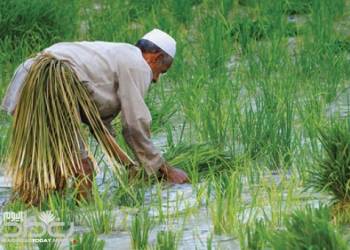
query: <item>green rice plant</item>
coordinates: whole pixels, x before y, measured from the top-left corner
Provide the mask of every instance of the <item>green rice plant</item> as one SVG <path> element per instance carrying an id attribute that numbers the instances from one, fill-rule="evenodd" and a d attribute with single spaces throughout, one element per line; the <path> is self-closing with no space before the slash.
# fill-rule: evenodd
<path id="1" fill-rule="evenodd" d="M 193 6 L 201 2 L 203 0 L 176 0 L 178 1 L 172 0 L 174 1 L 170 1 L 170 7 L 172 11 L 174 16 L 179 23 L 183 23 L 187 25 L 189 25 L 193 19 L 194 16 L 192 12 Z"/>
<path id="2" fill-rule="evenodd" d="M 206 105 L 199 105 L 198 110 L 200 117 L 196 124 L 200 133 L 200 139 L 198 140 L 211 142 L 215 146 L 224 151 L 225 149 L 225 143 L 229 144 L 233 142 L 232 128 L 231 130 L 232 122 L 236 115 L 236 111 L 232 107 L 237 99 L 237 93 L 234 93 L 236 86 L 230 83 L 230 80 L 224 74 L 212 81 L 208 88 L 207 92 L 202 98 L 202 102 L 206 103 Z"/>
<path id="3" fill-rule="evenodd" d="M 75 197 L 75 193 L 73 190 L 72 192 L 68 192 L 65 194 L 60 193 L 56 192 L 49 194 L 48 199 L 42 204 L 41 205 L 40 209 L 43 210 L 49 209 L 60 221 L 65 223 L 64 224 L 63 229 L 66 230 L 72 225 L 70 224 L 75 222 L 75 215 L 77 211 L 78 207 L 74 197 Z"/>
<path id="4" fill-rule="evenodd" d="M 308 206 L 305 208 L 294 212 L 290 215 L 286 217 L 283 228 L 277 231 L 271 233 L 268 239 L 270 247 L 273 249 L 299 250 L 304 249 L 322 249 L 337 250 L 348 249 L 347 243 L 346 243 L 337 230 L 330 222 L 331 216 L 330 210 L 326 207 L 320 206 L 322 207 L 316 209 Z"/>
<path id="5" fill-rule="evenodd" d="M 213 237 L 211 233 L 210 235 L 207 239 L 206 246 L 207 244 L 207 250 L 212 250 L 213 248 Z"/>
<path id="6" fill-rule="evenodd" d="M 163 197 L 162 188 L 161 184 L 157 184 L 156 187 L 156 192 L 154 196 L 152 196 L 152 203 L 156 205 L 158 213 L 157 215 L 158 223 L 166 223 L 166 220 L 169 219 L 168 215 L 169 215 L 168 211 L 167 211 L 169 207 L 168 205 L 169 199 L 167 199 L 164 201 Z M 163 207 L 164 205 L 164 203 L 166 203 L 165 207 L 166 205 L 167 210 L 165 212 Z M 168 196 L 168 191 L 167 194 Z"/>
<path id="7" fill-rule="evenodd" d="M 231 13 L 233 12 L 236 7 L 236 3 L 235 1 L 227 0 L 222 0 L 221 3 L 220 10 L 222 14 L 223 14 L 225 18 L 228 18 Z"/>
<path id="8" fill-rule="evenodd" d="M 294 104 L 292 100 L 294 94 L 286 88 L 282 89 L 280 94 L 279 91 L 273 90 L 268 86 L 264 86 L 263 93 L 259 93 L 258 95 L 254 100 L 255 103 L 250 103 L 245 106 L 242 113 L 237 112 L 238 116 L 238 127 L 245 152 L 253 159 L 261 158 L 263 157 L 269 161 L 272 168 L 279 168 L 290 163 L 290 157 L 293 147 L 293 128 Z M 272 82 L 278 82 L 277 79 Z"/>
<path id="9" fill-rule="evenodd" d="M 36 0 L 32 1 L 26 0 L 5 0 L 0 2 L 0 40 L 4 40 L 6 38 L 10 38 L 13 43 L 20 44 L 23 39 L 32 46 L 37 43 L 49 45 L 50 43 L 59 39 L 69 39 L 73 37 L 76 29 L 78 7 L 76 3 L 71 1 L 65 1 Z"/>
<path id="10" fill-rule="evenodd" d="M 242 214 L 244 209 L 244 205 L 241 200 L 242 184 L 241 176 L 236 172 L 232 172 L 231 174 L 226 173 L 214 178 L 212 186 L 208 188 L 212 188 L 215 193 L 215 197 L 214 202 L 211 203 L 210 209 L 211 213 L 210 214 L 214 228 L 214 234 L 235 234 L 237 229 L 239 227 Z M 233 227 L 235 224 L 237 227 Z"/>
<path id="11" fill-rule="evenodd" d="M 178 242 L 177 235 L 175 232 L 171 231 L 167 230 L 169 231 L 160 231 L 157 233 L 156 244 L 156 250 L 161 250 L 165 249 L 170 250 L 174 250 L 178 249 Z"/>
<path id="12" fill-rule="evenodd" d="M 286 201 L 284 201 L 285 197 L 284 196 L 286 190 L 284 190 L 283 185 L 278 185 L 273 182 L 271 183 L 262 184 L 262 188 L 266 189 L 266 193 L 265 202 L 264 201 L 265 206 L 261 209 L 264 216 L 264 218 L 269 219 L 273 225 L 280 225 L 282 221 L 284 212 L 289 210 L 287 209 L 289 209 L 288 205 Z"/>
<path id="13" fill-rule="evenodd" d="M 218 11 L 212 14 L 207 16 L 202 22 L 200 27 L 202 31 L 201 34 L 201 42 L 203 45 L 203 50 L 206 52 L 198 56 L 206 63 L 202 67 L 206 68 L 203 74 L 210 76 L 217 76 L 218 74 L 222 74 L 225 69 L 224 65 L 230 56 L 232 52 L 230 50 L 230 45 L 231 38 L 229 32 L 229 27 L 225 19 L 221 13 Z"/>
<path id="14" fill-rule="evenodd" d="M 145 101 L 152 115 L 152 125 L 151 129 L 154 134 L 158 132 L 168 124 L 172 121 L 169 120 L 177 113 L 176 103 L 176 99 L 174 95 L 170 91 L 166 90 L 164 84 L 160 83 L 156 86 L 153 86 L 148 93 Z"/>
<path id="15" fill-rule="evenodd" d="M 94 234 L 108 233 L 112 231 L 114 227 L 115 221 L 115 217 L 113 213 L 113 207 L 112 203 L 108 199 L 108 194 L 106 191 L 102 194 L 99 194 L 98 189 L 95 184 L 92 190 L 93 198 L 92 202 L 86 203 L 84 202 L 80 205 L 85 205 L 84 209 L 81 213 L 80 217 L 87 226 L 91 229 Z"/>
<path id="16" fill-rule="evenodd" d="M 312 0 L 312 3 L 311 8 L 312 6 L 311 14 L 314 15 L 321 14 L 318 18 L 324 18 L 329 20 L 331 20 L 342 15 L 344 13 L 346 6 L 346 1 L 344 0 L 337 0 L 333 1 L 329 0 L 322 1 Z M 322 17 L 320 17 L 324 14 L 326 14 L 326 16 Z M 314 16 L 313 18 L 317 18 L 317 17 Z"/>
<path id="17" fill-rule="evenodd" d="M 170 225 L 173 223 L 177 223 L 176 221 L 179 219 L 183 219 L 185 223 L 187 217 L 197 212 L 198 211 L 198 207 L 192 205 L 192 206 L 187 203 L 186 199 L 183 195 L 182 192 L 178 192 L 174 195 L 168 187 L 165 191 L 164 188 L 164 184 L 160 182 L 156 184 L 155 191 L 151 194 L 150 201 L 150 206 L 155 209 L 156 215 L 153 220 L 155 224 L 156 223 Z M 200 199 L 199 197 L 196 198 Z"/>
<path id="18" fill-rule="evenodd" d="M 343 124 L 339 123 L 333 123 L 330 127 L 319 128 L 319 139 L 322 145 L 324 151 L 322 156 L 316 159 L 316 164 L 309 170 L 309 178 L 307 183 L 308 187 L 313 188 L 318 191 L 323 191 L 331 195 L 333 202 L 338 203 L 349 203 L 350 201 L 349 183 L 350 179 L 350 132 L 348 124 L 344 121 Z"/>
<path id="19" fill-rule="evenodd" d="M 116 186 L 112 193 L 111 200 L 113 204 L 117 206 L 134 207 L 138 207 L 142 206 L 145 200 L 145 194 L 148 188 L 154 183 L 154 179 L 148 177 L 143 169 L 139 169 L 135 170 L 133 169 L 128 173 L 124 173 L 120 175 L 116 173 L 113 174 L 113 181 L 116 185 Z M 120 185 L 120 178 L 125 185 Z"/>
<path id="20" fill-rule="evenodd" d="M 318 138 L 319 134 L 316 127 L 321 126 L 328 122 L 328 118 L 324 116 L 324 110 L 326 106 L 326 102 L 321 95 L 312 95 L 308 93 L 305 93 L 305 99 L 300 101 L 296 105 L 297 114 L 300 118 L 302 127 L 301 136 L 305 138 L 305 144 L 304 150 L 306 151 L 305 154 L 309 154 L 316 155 L 320 153 L 320 147 Z"/>
<path id="21" fill-rule="evenodd" d="M 132 19 L 139 15 L 141 11 L 140 8 L 135 8 L 135 5 L 132 5 L 126 2 L 105 0 L 97 2 L 92 0 L 86 0 L 82 12 L 83 19 L 85 20 L 86 29 L 85 33 L 81 35 L 83 38 L 91 40 L 117 41 L 124 42 L 128 42 L 134 44 L 136 40 L 140 38 L 143 31 L 144 30 L 134 29 L 130 26 Z"/>
<path id="22" fill-rule="evenodd" d="M 238 41 L 241 47 L 242 52 L 247 52 L 249 42 L 253 40 L 260 40 L 266 36 L 267 28 L 265 23 L 261 21 L 255 20 L 255 21 L 250 18 L 246 17 L 242 17 L 244 18 L 239 18 L 233 25 L 231 29 L 230 34 L 233 38 L 234 40 Z"/>
<path id="23" fill-rule="evenodd" d="M 70 250 L 88 250 L 92 249 L 97 250 L 102 250 L 104 249 L 105 241 L 98 239 L 98 238 L 94 233 L 90 232 L 86 233 L 81 234 L 83 235 L 76 235 L 72 241 L 70 242 L 69 247 Z"/>
<path id="24" fill-rule="evenodd" d="M 241 6 L 254 6 L 256 4 L 256 0 L 238 0 L 238 4 Z"/>
<path id="25" fill-rule="evenodd" d="M 13 199 L 9 201 L 8 201 L 3 208 L 3 211 L 18 212 L 23 211 L 27 209 L 28 209 L 28 205 L 26 204 L 22 201 L 17 199 Z"/>
<path id="26" fill-rule="evenodd" d="M 240 76 L 239 83 L 245 87 L 240 90 L 242 93 L 234 104 L 235 110 L 232 122 L 237 126 L 234 132 L 238 138 L 237 144 L 240 145 L 240 151 L 254 159 L 266 161 L 270 164 L 271 168 L 278 168 L 291 165 L 291 156 L 295 150 L 296 143 L 295 116 L 295 106 L 297 95 L 297 82 L 295 76 L 294 64 L 291 59 L 289 54 L 286 49 L 286 40 L 277 37 L 251 47 L 249 52 L 244 56 L 244 60 L 248 65 L 244 64 L 238 68 Z"/>
<path id="27" fill-rule="evenodd" d="M 7 86 L 13 76 L 15 70 L 18 66 L 20 64 L 26 59 L 33 54 L 33 49 L 38 50 L 42 49 L 42 43 L 36 45 L 32 44 L 29 45 L 26 39 L 21 40 L 18 44 L 14 44 L 10 38 L 6 37 L 0 41 L 0 96 L 4 96 L 6 89 L 7 91 Z M 1 116 L 3 116 L 3 121 L 7 123 L 8 127 L 10 124 L 11 118 L 3 113 Z"/>
<path id="28" fill-rule="evenodd" d="M 131 6 L 138 6 L 136 7 L 141 13 L 142 14 L 146 14 L 144 13 L 150 12 L 154 9 L 157 8 L 161 8 L 161 1 L 157 0 L 154 1 L 150 0 L 145 0 L 144 2 L 140 3 L 139 1 L 135 0 L 131 0 L 130 3 Z"/>
<path id="29" fill-rule="evenodd" d="M 147 213 L 146 211 L 141 211 L 141 213 L 136 214 L 132 221 L 130 232 L 131 236 L 132 244 L 132 249 L 137 250 L 146 250 L 148 247 L 148 241 L 150 230 L 151 230 L 152 222 Z"/>
<path id="30" fill-rule="evenodd" d="M 247 54 L 251 53 L 249 50 L 254 43 L 252 42 L 261 41 L 265 41 L 276 37 L 280 38 L 285 37 L 293 37 L 300 34 L 301 28 L 295 23 L 288 22 L 287 18 L 283 14 L 282 0 L 277 3 L 269 1 L 261 1 L 263 2 L 259 5 L 263 7 L 258 8 L 258 15 L 255 16 L 244 13 L 244 15 L 237 15 L 234 21 L 231 25 L 231 29 L 230 34 L 232 36 L 233 40 L 238 42 L 243 53 Z"/>
<path id="31" fill-rule="evenodd" d="M 349 39 L 345 38 L 338 38 L 340 39 L 336 39 L 332 44 L 329 45 L 333 47 L 333 51 L 337 52 L 339 53 L 344 51 L 348 53 L 350 52 L 350 43 Z"/>
<path id="32" fill-rule="evenodd" d="M 276 36 L 280 38 L 287 35 L 292 34 L 293 36 L 293 32 L 290 32 L 289 28 L 293 27 L 293 24 L 289 23 L 287 18 L 285 14 L 285 9 L 284 0 L 280 1 L 274 2 L 266 0 L 258 1 L 257 0 L 258 18 L 266 22 L 269 28 L 267 33 L 267 37 L 271 39 L 276 39 Z"/>
<path id="33" fill-rule="evenodd" d="M 250 224 L 247 225 L 246 230 L 246 249 L 253 250 L 260 250 L 265 249 L 267 238 L 266 226 L 264 221 L 262 220 L 256 220 L 254 224 L 250 225 Z"/>
<path id="34" fill-rule="evenodd" d="M 296 0 L 292 1 L 286 0 L 284 4 L 284 9 L 286 14 L 291 15 L 297 15 L 310 13 L 312 5 L 313 0 Z"/>
<path id="35" fill-rule="evenodd" d="M 315 93 L 323 95 L 328 103 L 330 101 L 337 95 L 337 91 L 343 81 L 348 78 L 349 72 L 346 61 L 346 52 L 340 50 L 336 43 L 339 38 L 335 30 L 335 20 L 337 15 L 341 14 L 342 10 L 341 4 L 342 0 L 338 1 L 330 1 L 312 1 L 312 13 L 310 23 L 306 32 L 308 39 L 303 39 L 300 50 L 296 57 L 298 70 L 305 77 L 312 80 L 305 83 L 311 82 L 312 84 L 306 86 L 315 96 Z"/>

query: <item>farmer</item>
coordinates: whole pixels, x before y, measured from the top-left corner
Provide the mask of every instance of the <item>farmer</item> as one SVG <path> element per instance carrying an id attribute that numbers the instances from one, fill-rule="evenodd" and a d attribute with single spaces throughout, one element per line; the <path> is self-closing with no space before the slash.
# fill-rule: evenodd
<path id="1" fill-rule="evenodd" d="M 24 103 L 19 105 L 20 101 L 24 102 L 24 92 L 31 92 L 23 87 L 33 82 L 38 85 L 38 79 L 48 77 L 46 85 L 51 85 L 58 73 L 48 76 L 48 72 L 55 71 L 47 69 L 56 65 L 61 71 L 63 66 L 71 70 L 78 80 L 87 90 L 88 94 L 98 111 L 99 116 L 106 130 L 114 137 L 115 133 L 111 124 L 112 120 L 120 113 L 123 128 L 122 133 L 128 145 L 133 151 L 137 159 L 138 165 L 143 167 L 148 175 L 156 175 L 164 178 L 170 182 L 180 184 L 189 181 L 186 173 L 181 170 L 168 165 L 150 139 L 150 131 L 151 115 L 144 101 L 144 97 L 151 82 L 157 82 L 158 78 L 170 68 L 176 51 L 176 41 L 166 33 L 158 29 L 154 29 L 137 42 L 136 46 L 124 43 L 98 42 L 64 42 L 55 44 L 39 53 L 36 57 L 27 60 L 17 68 L 13 78 L 2 103 L 2 108 L 10 114 L 14 115 L 15 123 L 30 113 L 36 114 L 38 107 L 29 105 L 34 100 L 28 99 L 28 104 Z M 48 181 L 42 185 L 54 190 L 59 189 L 65 183 L 57 180 L 57 176 L 84 178 L 79 187 L 80 191 L 85 194 L 91 192 L 91 183 L 94 171 L 93 165 L 86 150 L 86 143 L 80 140 L 79 143 L 81 162 L 80 166 L 75 166 L 66 174 L 59 172 L 58 168 L 53 170 L 53 177 L 46 173 Z M 21 172 L 16 170 L 15 184 L 20 185 L 19 190 L 23 193 L 30 184 L 17 184 L 25 181 L 17 177 Z M 80 119 L 88 125 L 92 115 L 80 110 Z M 49 145 L 60 145 L 60 140 L 51 135 L 58 142 L 45 141 Z M 50 110 L 55 108 L 44 104 L 43 110 Z M 23 200 L 30 200 L 34 198 L 27 194 Z M 16 129 L 12 132 L 14 138 L 18 137 Z M 37 178 L 32 181 L 41 184 L 41 180 Z M 18 157 L 14 161 L 20 170 L 20 163 L 16 161 Z M 35 93 L 34 98 L 39 97 L 42 93 Z M 72 147 L 75 148 L 75 141 L 71 141 Z M 39 76 L 35 75 L 35 70 L 40 72 Z M 61 99 L 65 102 L 65 95 Z M 67 127 L 66 132 L 72 130 Z M 40 71 L 40 67 L 46 70 Z M 53 121 L 47 121 L 49 125 Z M 35 141 L 31 147 L 35 147 Z M 27 164 L 36 165 L 32 162 Z M 23 146 L 23 151 L 27 149 Z"/>

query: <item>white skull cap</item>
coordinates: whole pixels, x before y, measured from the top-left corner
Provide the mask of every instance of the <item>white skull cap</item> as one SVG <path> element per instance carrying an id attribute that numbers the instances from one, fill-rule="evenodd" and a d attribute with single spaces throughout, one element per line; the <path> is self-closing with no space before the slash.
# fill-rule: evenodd
<path id="1" fill-rule="evenodd" d="M 153 43 L 173 58 L 174 58 L 176 51 L 176 42 L 171 36 L 164 32 L 158 29 L 153 29 L 153 30 L 144 35 L 142 38 L 143 39 L 147 40 Z"/>

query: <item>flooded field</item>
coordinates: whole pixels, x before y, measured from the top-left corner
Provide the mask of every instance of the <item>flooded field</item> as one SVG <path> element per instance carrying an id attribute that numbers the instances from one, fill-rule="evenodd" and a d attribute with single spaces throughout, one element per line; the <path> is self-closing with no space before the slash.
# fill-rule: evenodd
<path id="1" fill-rule="evenodd" d="M 29 206 L 13 195 L 13 184 L 5 173 L 14 118 L 1 110 L 0 118 L 0 249 L 91 249 L 146 250 L 205 249 L 282 250 L 321 249 L 340 250 L 350 248 L 350 224 L 350 127 L 349 123 L 350 45 L 350 0 L 269 0 L 209 1 L 195 0 L 147 1 L 143 3 L 134 0 L 124 1 L 100 0 L 62 1 L 58 0 L 4 0 L 0 4 L 0 97 L 4 96 L 15 69 L 24 60 L 55 43 L 65 41 L 100 41 L 136 43 L 141 36 L 154 27 L 168 31 L 176 40 L 176 57 L 171 67 L 158 83 L 152 84 L 144 100 L 152 115 L 152 142 L 169 164 L 180 168 L 189 175 L 190 183 L 177 185 L 143 176 L 133 179 L 125 171 L 116 171 L 90 134 L 89 147 L 100 169 L 95 178 L 91 201 L 80 201 L 70 182 L 64 193 L 53 193 L 39 206 Z M 119 115 L 112 123 L 118 144 L 135 159 L 122 134 L 122 119 Z"/>
<path id="2" fill-rule="evenodd" d="M 217 203 L 215 192 L 210 192 L 210 182 L 202 181 L 194 187 L 190 184 L 177 185 L 163 184 L 148 187 L 144 191 L 144 200 L 142 207 L 147 207 L 145 214 L 150 222 L 152 221 L 152 226 L 149 230 L 148 243 L 150 247 L 156 247 L 158 233 L 166 231 L 173 231 L 177 236 L 177 249 L 240 249 L 240 239 L 227 233 L 215 234 L 215 214 L 219 208 Z M 282 213 L 307 206 L 318 208 L 321 203 L 328 204 L 329 197 L 316 193 L 306 192 L 299 184 L 290 173 L 281 173 L 273 172 L 269 174 L 264 174 L 259 182 L 252 185 L 246 178 L 242 179 L 243 186 L 239 187 L 240 193 L 236 195 L 235 207 L 237 208 L 234 221 L 238 225 L 230 225 L 238 228 L 249 223 L 254 219 L 270 220 L 275 219 L 279 220 Z M 107 234 L 101 234 L 97 237 L 105 242 L 104 249 L 115 249 L 115 245 L 122 250 L 133 249 L 131 231 L 133 221 L 140 210 L 136 208 L 126 207 L 114 207 L 106 212 L 111 212 L 110 223 L 114 229 Z M 1 176 L 0 181 L 0 198 L 2 202 L 1 218 L 4 212 L 3 207 L 9 200 L 11 189 L 8 180 Z M 84 218 L 85 209 L 79 209 L 75 211 L 74 222 L 74 233 L 81 233 L 88 232 L 91 228 L 81 223 L 81 214 Z M 108 173 L 101 171 L 96 180 L 101 194 L 106 192 L 104 188 L 111 178 Z M 60 240 L 60 248 L 64 249 L 68 248 L 70 243 L 68 239 Z M 278 189 L 274 195 L 271 189 Z M 117 191 L 110 188 L 109 193 Z"/>

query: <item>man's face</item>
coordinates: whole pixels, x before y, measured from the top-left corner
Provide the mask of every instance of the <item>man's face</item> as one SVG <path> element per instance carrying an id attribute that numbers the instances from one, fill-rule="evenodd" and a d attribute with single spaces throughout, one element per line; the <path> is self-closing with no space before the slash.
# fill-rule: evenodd
<path id="1" fill-rule="evenodd" d="M 159 53 L 144 53 L 143 55 L 145 59 L 151 68 L 153 73 L 152 82 L 154 83 L 158 81 L 160 75 L 166 73 L 169 68 L 171 67 L 172 61 L 166 63 L 161 52 L 157 52 Z"/>
<path id="2" fill-rule="evenodd" d="M 154 66 L 153 75 L 152 82 L 154 83 L 158 81 L 161 74 L 165 74 L 170 67 L 171 65 L 171 63 L 167 65 L 162 62 L 162 60 L 158 60 L 158 63 L 157 61 L 155 68 Z"/>

